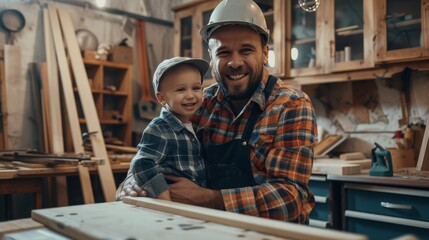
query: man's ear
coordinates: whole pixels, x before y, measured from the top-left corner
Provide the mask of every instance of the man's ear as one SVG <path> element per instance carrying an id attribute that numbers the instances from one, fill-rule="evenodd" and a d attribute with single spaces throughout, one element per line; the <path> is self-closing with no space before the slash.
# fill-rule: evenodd
<path id="1" fill-rule="evenodd" d="M 161 105 L 165 105 L 166 101 L 162 93 L 160 92 L 156 92 L 155 95 L 158 101 Z"/>
<path id="2" fill-rule="evenodd" d="M 263 56 L 264 60 L 264 65 L 268 64 L 268 60 L 269 46 L 268 44 L 265 44 L 262 48 L 263 53 L 264 57 Z"/>

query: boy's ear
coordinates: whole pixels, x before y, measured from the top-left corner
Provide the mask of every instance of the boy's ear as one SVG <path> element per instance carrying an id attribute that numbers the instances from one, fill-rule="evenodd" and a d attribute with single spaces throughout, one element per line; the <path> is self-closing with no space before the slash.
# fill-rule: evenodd
<path id="1" fill-rule="evenodd" d="M 158 101 L 161 105 L 164 105 L 166 101 L 165 100 L 164 96 L 163 95 L 161 92 L 156 92 L 155 95 Z"/>

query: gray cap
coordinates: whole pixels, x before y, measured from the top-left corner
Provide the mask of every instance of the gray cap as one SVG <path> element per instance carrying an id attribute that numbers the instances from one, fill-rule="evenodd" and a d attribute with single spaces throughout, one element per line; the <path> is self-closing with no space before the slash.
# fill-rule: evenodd
<path id="1" fill-rule="evenodd" d="M 159 90 L 160 81 L 166 72 L 174 67 L 179 65 L 184 64 L 190 65 L 196 67 L 199 71 L 201 75 L 201 80 L 209 68 L 209 64 L 206 60 L 198 58 L 178 57 L 174 57 L 172 58 L 166 59 L 159 64 L 154 73 L 153 78 L 153 88 L 155 92 L 158 92 Z"/>

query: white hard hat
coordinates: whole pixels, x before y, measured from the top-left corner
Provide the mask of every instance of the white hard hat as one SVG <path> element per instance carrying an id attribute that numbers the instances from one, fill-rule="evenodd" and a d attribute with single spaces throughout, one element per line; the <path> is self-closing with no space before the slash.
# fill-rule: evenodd
<path id="1" fill-rule="evenodd" d="M 200 34 L 205 41 L 209 41 L 208 40 L 213 32 L 220 27 L 227 25 L 246 25 L 253 28 L 263 36 L 266 41 L 269 39 L 269 31 L 267 27 L 264 15 L 260 8 L 254 1 L 250 0 L 222 0 L 213 11 L 209 20 L 208 24 L 200 29 Z"/>

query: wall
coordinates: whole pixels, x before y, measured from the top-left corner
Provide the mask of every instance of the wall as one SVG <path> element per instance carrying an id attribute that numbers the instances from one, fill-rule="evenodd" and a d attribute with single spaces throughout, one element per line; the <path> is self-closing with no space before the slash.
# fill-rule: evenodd
<path id="1" fill-rule="evenodd" d="M 0 0 L 0 10 L 9 8 L 16 9 L 23 13 L 26 20 L 26 24 L 23 30 L 14 34 L 14 45 L 21 48 L 21 57 L 20 72 L 22 79 L 17 86 L 10 86 L 9 90 L 18 94 L 9 94 L 7 102 L 21 106 L 22 110 L 17 112 L 17 120 L 13 126 L 9 126 L 9 132 L 10 148 L 39 148 L 41 143 L 37 142 L 37 136 L 34 106 L 31 97 L 31 90 L 30 77 L 27 73 L 29 63 L 34 62 L 38 63 L 46 61 L 44 43 L 42 8 L 48 3 L 54 3 L 59 8 L 66 8 L 70 13 L 75 29 L 84 28 L 89 30 L 96 35 L 99 43 L 115 44 L 124 38 L 128 38 L 128 44 L 134 47 L 134 30 L 128 35 L 123 28 L 126 17 L 69 4 L 46 0 Z M 132 1 L 107 1 L 107 7 L 118 9 L 135 14 L 162 19 L 173 23 L 173 13 L 170 7 L 190 0 L 173 0 L 169 1 L 147 0 L 134 0 Z M 162 59 L 173 56 L 173 27 L 151 23 L 146 23 L 147 44 L 152 43 L 157 61 L 152 65 L 156 66 Z M 138 75 L 138 68 L 133 67 L 133 102 L 137 102 L 141 94 L 141 84 Z M 134 118 L 133 125 L 133 131 L 142 132 L 147 122 Z M 0 50 L 3 48 L 9 38 L 5 32 L 0 32 Z M 134 63 L 138 62 L 135 54 Z"/>
<path id="2" fill-rule="evenodd" d="M 401 79 L 400 72 L 389 79 L 385 79 L 380 76 L 376 78 L 362 81 L 337 83 L 303 86 L 303 90 L 310 95 L 316 111 L 319 128 L 323 128 L 324 134 L 348 134 L 350 138 L 334 150 L 339 153 L 346 152 L 362 151 L 369 156 L 371 150 L 376 142 L 386 148 L 397 148 L 393 133 L 398 130 L 404 130 L 405 126 L 400 126 L 398 122 L 402 117 L 402 111 L 400 103 L 400 92 L 402 84 L 407 83 L 407 81 Z M 411 71 L 409 82 L 409 91 L 404 91 L 409 93 L 408 111 L 410 123 L 415 124 L 422 123 L 426 124 L 426 120 L 429 116 L 429 72 Z"/>

